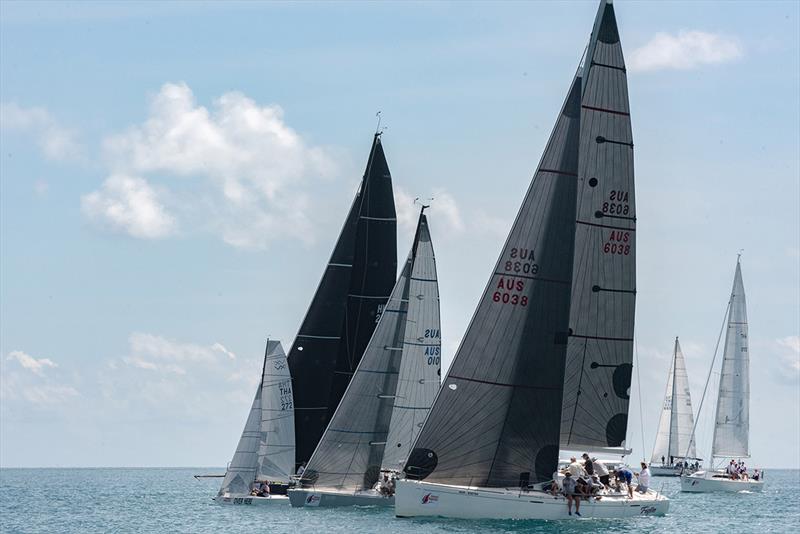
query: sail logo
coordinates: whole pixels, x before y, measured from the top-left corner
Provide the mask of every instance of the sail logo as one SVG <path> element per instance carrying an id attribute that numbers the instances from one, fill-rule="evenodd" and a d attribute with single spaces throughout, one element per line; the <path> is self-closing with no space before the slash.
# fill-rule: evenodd
<path id="1" fill-rule="evenodd" d="M 319 506 L 320 500 L 321 499 L 319 495 L 315 494 L 310 494 L 306 499 L 305 504 L 308 506 Z"/>
<path id="2" fill-rule="evenodd" d="M 438 496 L 431 493 L 428 493 L 423 496 L 421 500 L 421 504 L 426 505 L 434 505 L 439 502 L 438 501 Z"/>
<path id="3" fill-rule="evenodd" d="M 274 362 L 274 369 L 277 370 L 281 370 L 286 368 L 286 363 L 283 361 L 279 360 Z"/>

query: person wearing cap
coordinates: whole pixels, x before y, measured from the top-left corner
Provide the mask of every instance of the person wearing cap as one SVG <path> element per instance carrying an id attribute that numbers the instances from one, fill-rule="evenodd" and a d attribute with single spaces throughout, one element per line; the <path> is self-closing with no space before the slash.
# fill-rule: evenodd
<path id="1" fill-rule="evenodd" d="M 583 467 L 586 472 L 586 474 L 590 476 L 594 474 L 594 469 L 593 462 L 587 453 L 583 453 L 582 457 L 584 461 Z"/>
<path id="2" fill-rule="evenodd" d="M 568 506 L 568 511 L 569 515 L 572 515 L 572 503 L 575 502 L 575 515 L 580 517 L 581 515 L 579 511 L 580 505 L 580 497 L 576 495 L 576 480 L 568 470 L 562 483 L 562 490 L 567 500 Z"/>
<path id="3" fill-rule="evenodd" d="M 623 466 L 617 469 L 615 475 L 616 473 L 617 490 L 621 489 L 620 488 L 620 483 L 624 481 L 626 484 L 629 498 L 633 499 L 633 485 L 632 487 L 633 472 L 628 468 Z"/>

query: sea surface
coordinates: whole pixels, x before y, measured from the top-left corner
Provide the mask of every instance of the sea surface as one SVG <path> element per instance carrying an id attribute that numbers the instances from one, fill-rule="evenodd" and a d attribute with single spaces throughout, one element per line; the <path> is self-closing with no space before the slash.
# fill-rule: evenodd
<path id="1" fill-rule="evenodd" d="M 84 533 L 107 532 L 190 533 L 238 532 L 247 533 L 274 532 L 323 534 L 330 533 L 400 533 L 416 534 L 481 532 L 492 533 L 676 533 L 800 532 L 800 470 L 768 470 L 764 493 L 742 494 L 681 494 L 676 478 L 655 478 L 654 489 L 661 489 L 671 500 L 669 515 L 662 517 L 645 517 L 623 520 L 510 521 L 427 519 L 395 519 L 391 509 L 371 508 L 327 509 L 293 509 L 288 506 L 227 506 L 215 504 L 211 499 L 218 489 L 220 479 L 194 480 L 193 474 L 223 472 L 223 469 L 196 468 L 162 469 L 148 468 L 130 469 L 0 469 L 0 533 Z"/>

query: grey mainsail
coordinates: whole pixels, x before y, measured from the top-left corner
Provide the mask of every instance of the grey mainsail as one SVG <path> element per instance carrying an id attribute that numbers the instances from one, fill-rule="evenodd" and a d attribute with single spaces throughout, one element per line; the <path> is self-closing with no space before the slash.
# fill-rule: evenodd
<path id="1" fill-rule="evenodd" d="M 406 372 L 422 381 L 419 392 L 404 386 L 404 393 L 413 397 L 401 401 L 415 403 L 434 397 L 439 380 L 427 380 L 430 373 L 413 369 L 429 363 L 419 357 L 419 350 L 405 350 L 406 328 L 410 318 L 432 318 L 432 313 L 415 310 L 420 306 L 435 306 L 438 319 L 438 288 L 435 282 L 435 270 L 430 243 L 426 217 L 421 215 L 412 249 L 344 395 L 307 466 L 301 480 L 302 485 L 353 491 L 370 488 L 378 480 L 397 397 L 399 375 Z M 415 265 L 418 255 L 423 255 L 421 268 L 416 269 Z M 437 368 L 439 364 L 437 359 L 431 366 Z M 403 365 L 408 355 L 408 365 Z M 403 376 L 399 380 L 406 381 L 407 377 Z"/>
<path id="2" fill-rule="evenodd" d="M 665 463 L 672 464 L 675 459 L 696 458 L 696 448 L 694 442 L 691 438 L 694 425 L 694 420 L 687 373 L 683 354 L 681 350 L 678 338 L 676 337 L 673 356 L 655 445 L 651 459 L 652 463 L 660 462 L 663 456 Z"/>
<path id="3" fill-rule="evenodd" d="M 737 262 L 729 307 L 727 326 L 719 388 L 712 449 L 713 457 L 738 458 L 749 457 L 749 371 L 748 328 L 745 296 L 742 277 L 740 260 Z"/>
<path id="4" fill-rule="evenodd" d="M 400 368 L 388 436 L 382 463 L 382 469 L 400 471 L 405 463 L 439 389 L 441 369 L 441 332 L 438 282 L 435 256 L 426 217 L 421 213 L 417 230 L 416 251 L 412 253 L 414 259 L 409 284 L 409 300 Z"/>
<path id="5" fill-rule="evenodd" d="M 561 440 L 561 447 L 567 449 L 589 449 L 622 446 L 626 436 L 632 367 L 635 302 L 636 293 L 634 171 L 632 135 L 625 66 L 613 6 L 605 0 L 600 5 L 584 62 L 581 107 L 580 157 L 574 263 L 569 326 L 570 330 L 565 369 Z"/>
<path id="6" fill-rule="evenodd" d="M 292 382 L 285 353 L 279 341 L 268 341 L 267 344 L 261 391 L 260 443 L 258 453 L 258 466 L 257 479 L 275 482 L 289 482 L 291 476 L 294 472 L 295 453 L 294 414 Z"/>
<path id="7" fill-rule="evenodd" d="M 488 486 L 507 486 L 550 477 L 557 464 L 561 407 L 573 258 L 578 160 L 581 77 L 575 76 L 538 168 L 482 297 L 404 470 L 408 477 L 443 483 Z"/>

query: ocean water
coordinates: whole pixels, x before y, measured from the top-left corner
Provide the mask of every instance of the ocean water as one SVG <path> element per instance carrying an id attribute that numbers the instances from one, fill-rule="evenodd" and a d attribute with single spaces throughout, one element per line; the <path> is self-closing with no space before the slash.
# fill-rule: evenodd
<path id="1" fill-rule="evenodd" d="M 661 489 L 671 500 L 670 513 L 663 517 L 642 517 L 626 520 L 603 521 L 578 519 L 558 521 L 477 521 L 438 519 L 395 519 L 391 509 L 368 508 L 330 509 L 293 509 L 288 506 L 223 506 L 212 502 L 221 479 L 194 480 L 193 474 L 223 471 L 205 468 L 156 469 L 0 469 L 0 531 L 4 533 L 83 533 L 106 532 L 191 533 L 237 532 L 248 533 L 379 533 L 400 532 L 414 534 L 483 532 L 490 533 L 590 533 L 594 532 L 677 533 L 800 532 L 800 470 L 768 470 L 765 492 L 749 494 L 681 494 L 677 478 L 655 478 L 654 489 Z"/>

